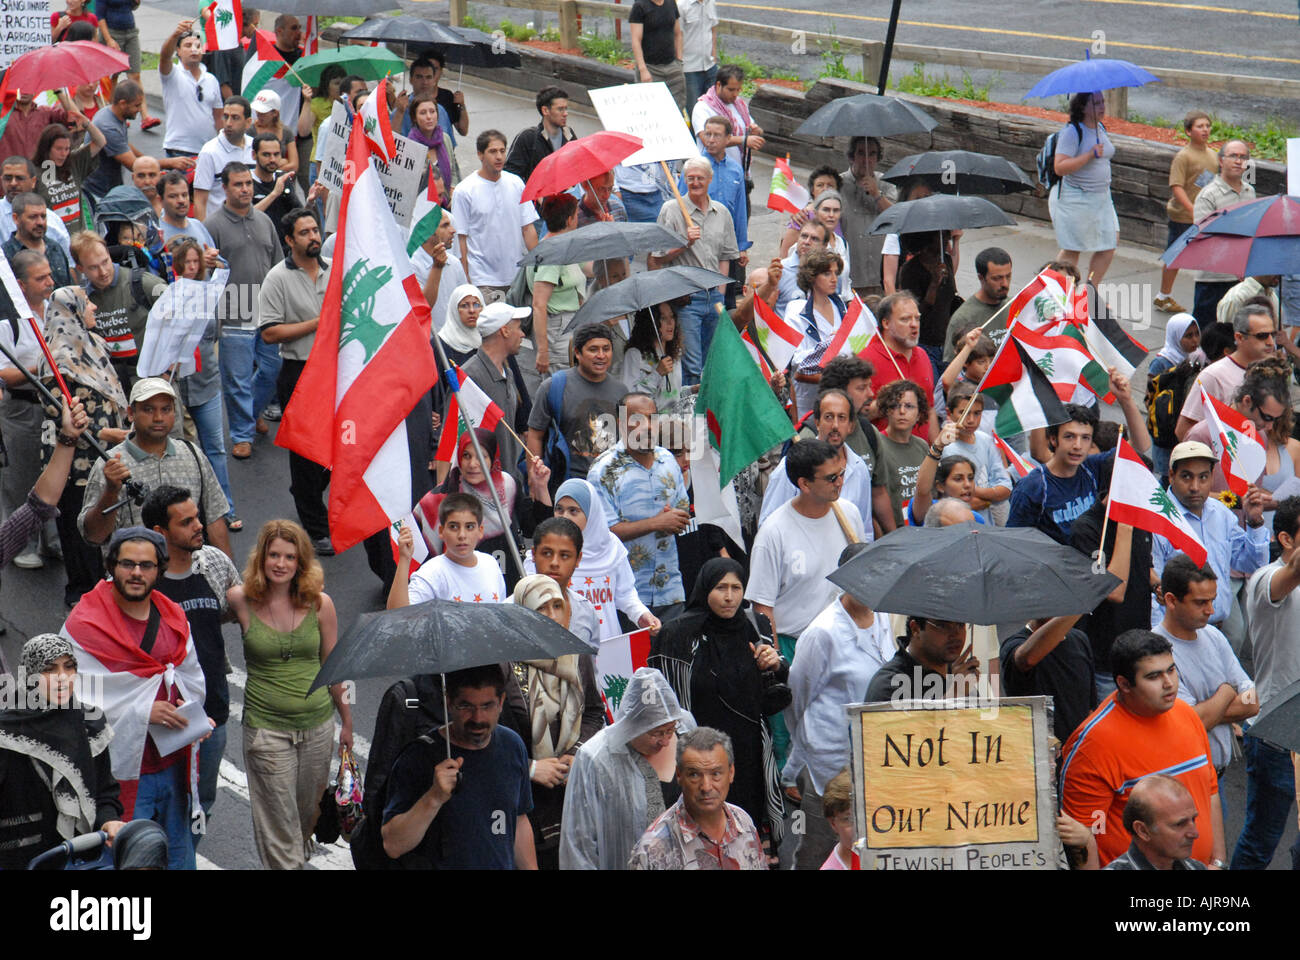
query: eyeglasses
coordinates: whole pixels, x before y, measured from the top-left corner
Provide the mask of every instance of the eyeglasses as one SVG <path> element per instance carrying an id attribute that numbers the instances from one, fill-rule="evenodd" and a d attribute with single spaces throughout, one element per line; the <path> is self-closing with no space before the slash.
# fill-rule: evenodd
<path id="1" fill-rule="evenodd" d="M 1247 334 L 1251 337 L 1261 342 L 1275 339 L 1278 331 L 1274 330 L 1267 331 L 1258 332 Z"/>
<path id="2" fill-rule="evenodd" d="M 966 626 L 963 622 L 954 622 L 930 619 L 927 618 L 925 622 L 937 630 L 953 634 L 960 632 L 965 632 Z"/>
<path id="3" fill-rule="evenodd" d="M 139 562 L 121 559 L 116 562 L 117 567 L 128 571 L 138 569 L 144 572 L 152 572 L 158 568 L 158 563 L 151 561 L 147 561 Z"/>
<path id="4" fill-rule="evenodd" d="M 815 478 L 823 481 L 829 484 L 833 484 L 842 477 L 843 477 L 846 471 L 843 470 L 834 472 L 821 477 Z"/>
<path id="5" fill-rule="evenodd" d="M 900 410 L 904 412 L 914 412 L 919 410 L 918 404 L 903 402 L 895 404 L 887 409 L 891 411 L 894 410 Z"/>
<path id="6" fill-rule="evenodd" d="M 460 714 L 471 715 L 482 713 L 486 715 L 490 715 L 499 710 L 501 705 L 499 701 L 494 700 L 486 704 L 473 704 L 465 702 L 456 702 L 451 705 L 453 710 Z"/>
<path id="7" fill-rule="evenodd" d="M 204 103 L 204 95 L 203 90 L 201 85 L 196 85 L 196 89 L 197 99 L 199 103 Z"/>
<path id="8" fill-rule="evenodd" d="M 1232 154 L 1226 154 L 1223 156 L 1223 160 L 1240 161 L 1244 162 L 1249 160 L 1250 158 L 1249 154 L 1243 154 L 1236 153 Z"/>

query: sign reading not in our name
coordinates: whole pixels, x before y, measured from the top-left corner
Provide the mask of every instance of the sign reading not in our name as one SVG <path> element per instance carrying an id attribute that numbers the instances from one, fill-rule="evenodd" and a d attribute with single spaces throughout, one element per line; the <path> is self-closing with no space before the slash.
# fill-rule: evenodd
<path id="1" fill-rule="evenodd" d="M 1046 697 L 1029 697 L 987 701 L 913 701 L 849 706 L 858 849 L 863 870 L 941 870 L 1056 869 L 1059 849 L 1049 751 Z"/>

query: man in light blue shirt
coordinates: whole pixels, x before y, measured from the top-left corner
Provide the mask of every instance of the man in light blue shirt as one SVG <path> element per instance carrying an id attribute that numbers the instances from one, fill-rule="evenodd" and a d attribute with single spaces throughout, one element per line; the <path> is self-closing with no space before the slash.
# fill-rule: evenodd
<path id="1" fill-rule="evenodd" d="M 1269 562 L 1269 537 L 1263 523 L 1263 492 L 1252 486 L 1243 499 L 1247 530 L 1243 528 L 1236 515 L 1221 502 L 1209 496 L 1216 459 L 1209 445 L 1187 440 L 1174 447 L 1170 457 L 1170 492 L 1192 529 L 1208 552 L 1208 564 L 1218 578 L 1213 613 L 1208 621 L 1234 639 L 1227 625 L 1235 603 L 1235 592 L 1230 576 L 1233 569 L 1248 575 Z M 1152 537 L 1152 568 L 1157 577 L 1162 574 L 1166 563 L 1177 551 L 1165 537 L 1154 533 Z M 1152 623 L 1157 626 L 1164 617 L 1164 609 L 1157 596 L 1152 602 Z"/>
<path id="2" fill-rule="evenodd" d="M 699 138 L 703 151 L 702 155 L 712 163 L 713 175 L 708 192 L 711 198 L 723 204 L 732 216 L 737 248 L 741 252 L 737 262 L 741 270 L 748 264 L 747 249 L 752 245 L 747 236 L 748 224 L 748 208 L 744 173 L 739 163 L 727 157 L 725 144 L 730 131 L 730 122 L 724 118 L 710 118 L 705 124 Z M 679 182 L 679 190 L 684 194 L 686 190 L 684 175 Z"/>
<path id="3" fill-rule="evenodd" d="M 586 476 L 602 500 L 612 533 L 626 544 L 639 598 L 659 617 L 662 609 L 686 600 L 680 571 L 675 538 L 690 523 L 690 503 L 681 471 L 672 453 L 654 443 L 657 412 L 654 399 L 645 393 L 628 393 L 620 403 L 620 441 L 595 460 Z"/>

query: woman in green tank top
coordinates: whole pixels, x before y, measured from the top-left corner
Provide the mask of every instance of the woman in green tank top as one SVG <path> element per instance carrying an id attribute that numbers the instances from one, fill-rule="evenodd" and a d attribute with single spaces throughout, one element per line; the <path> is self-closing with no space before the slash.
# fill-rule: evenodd
<path id="1" fill-rule="evenodd" d="M 256 849 L 265 869 L 300 869 L 311 856 L 311 837 L 329 775 L 335 740 L 333 714 L 336 707 L 342 724 L 338 748 L 352 748 L 352 714 L 341 684 L 307 693 L 309 686 L 337 641 L 337 615 L 331 599 L 323 591 L 323 572 L 305 530 L 290 520 L 272 520 L 264 525 L 244 571 L 244 585 L 232 589 L 229 599 L 243 630 L 247 675 L 243 721 L 243 741 Z"/>

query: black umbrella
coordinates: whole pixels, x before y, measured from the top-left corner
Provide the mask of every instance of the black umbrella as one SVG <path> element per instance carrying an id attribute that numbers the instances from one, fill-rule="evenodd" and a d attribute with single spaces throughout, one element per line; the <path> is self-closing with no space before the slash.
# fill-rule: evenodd
<path id="1" fill-rule="evenodd" d="M 1246 735 L 1256 737 L 1280 749 L 1291 751 L 1300 751 L 1300 681 L 1297 681 L 1273 696 L 1254 722 L 1246 729 Z"/>
<path id="2" fill-rule="evenodd" d="M 861 135 L 879 137 L 928 132 L 938 125 L 937 121 L 918 107 L 893 97 L 864 93 L 858 95 L 836 99 L 818 109 L 803 122 L 795 132 L 801 136 L 854 136 Z"/>
<path id="3" fill-rule="evenodd" d="M 500 68 L 515 68 L 520 66 L 522 61 L 518 54 L 509 48 L 502 38 L 490 35 L 474 28 L 452 26 L 447 28 L 464 40 L 469 41 L 469 45 L 448 46 L 440 48 L 446 62 L 472 66 Z"/>
<path id="4" fill-rule="evenodd" d="M 599 221 L 565 233 L 548 235 L 521 260 L 522 266 L 562 265 L 609 259 L 638 256 L 648 250 L 666 250 L 684 246 L 686 242 L 684 238 L 654 223 L 642 223 L 615 221 Z"/>
<path id="5" fill-rule="evenodd" d="M 715 271 L 693 266 L 676 266 L 636 274 L 596 293 L 581 307 L 570 323 L 571 328 L 583 323 L 599 322 L 632 313 L 640 309 L 729 283 L 730 278 Z"/>
<path id="6" fill-rule="evenodd" d="M 918 179 L 936 193 L 953 194 L 1003 194 L 1034 190 L 1034 185 L 1020 168 L 1003 157 L 962 150 L 931 151 L 903 158 L 882 176 L 883 180 L 898 184 L 914 178 Z"/>
<path id="7" fill-rule="evenodd" d="M 374 18 L 352 28 L 341 35 L 340 40 L 378 40 L 411 44 L 447 46 L 472 46 L 471 41 L 463 38 L 448 27 L 414 15 L 405 14 L 394 17 L 384 17 Z"/>
<path id="8" fill-rule="evenodd" d="M 1056 542 L 1035 528 L 1000 528 L 971 524 L 957 524 L 942 528 L 905 527 L 873 543 L 827 578 L 877 611 L 986 625 L 1090 612 L 1121 582 L 1112 573 L 1093 574 L 1091 557 Z"/>
<path id="9" fill-rule="evenodd" d="M 873 222 L 870 231 L 874 234 L 890 233 L 905 234 L 995 226 L 1013 226 L 1015 221 L 991 202 L 979 197 L 936 194 L 925 198 L 895 204 L 879 214 Z"/>

